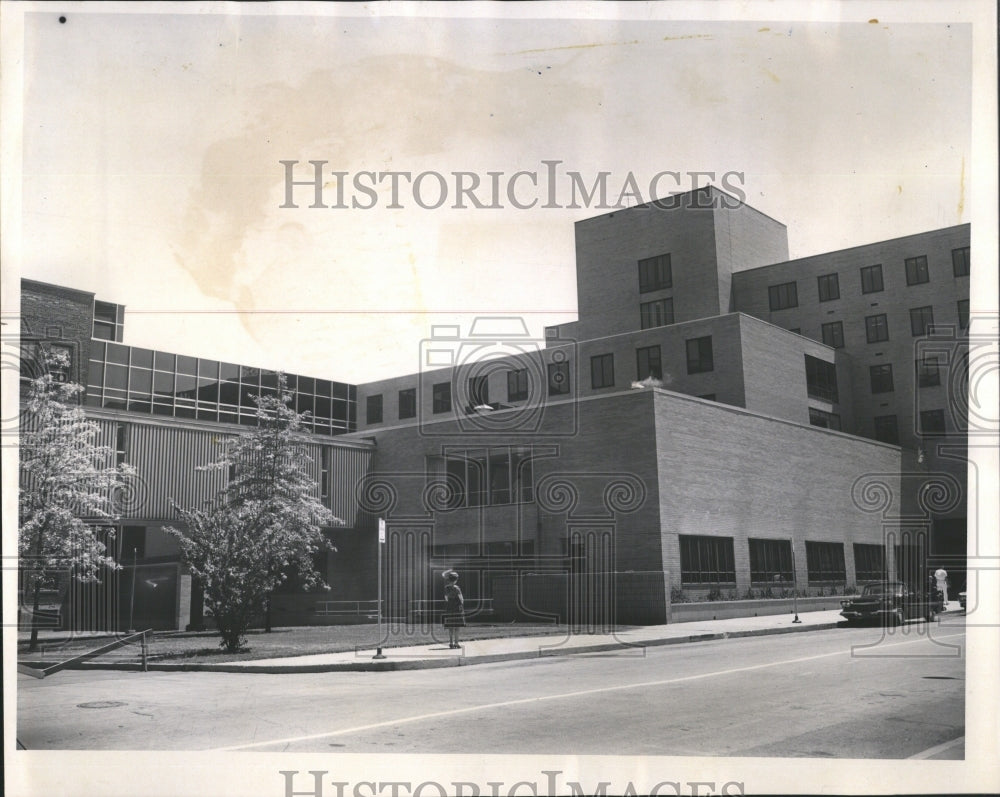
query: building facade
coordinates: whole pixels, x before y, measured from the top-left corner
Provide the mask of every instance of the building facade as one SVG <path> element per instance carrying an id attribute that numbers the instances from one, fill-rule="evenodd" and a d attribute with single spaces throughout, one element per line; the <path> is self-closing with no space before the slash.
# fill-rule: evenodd
<path id="1" fill-rule="evenodd" d="M 387 614 L 410 621 L 432 619 L 442 569 L 458 568 L 473 616 L 569 620 L 579 625 L 667 622 L 675 602 L 798 592 L 830 594 L 891 573 L 915 582 L 930 564 L 945 564 L 959 582 L 965 548 L 965 431 L 960 388 L 968 322 L 969 226 L 960 226 L 790 261 L 785 226 L 711 187 L 576 223 L 578 319 L 533 338 L 519 318 L 480 317 L 470 328 L 435 326 L 409 375 L 355 385 L 292 374 L 297 407 L 315 418 L 303 439 L 314 461 L 317 489 L 346 526 L 330 531 L 339 551 L 324 564 L 331 593 L 282 595 L 276 622 L 331 622 L 335 603 L 375 599 L 378 518 L 386 520 L 385 571 Z M 122 516 L 120 542 L 144 566 L 171 565 L 177 574 L 176 626 L 198 621 L 178 559 L 160 528 L 171 521 L 170 500 L 189 505 L 219 488 L 191 474 L 213 457 L 213 441 L 251 419 L 251 393 L 275 388 L 273 371 L 130 347 L 122 343 L 123 309 L 77 291 L 23 281 L 23 336 L 73 351 L 73 378 L 85 385 L 87 410 L 139 472 L 145 492 Z"/>

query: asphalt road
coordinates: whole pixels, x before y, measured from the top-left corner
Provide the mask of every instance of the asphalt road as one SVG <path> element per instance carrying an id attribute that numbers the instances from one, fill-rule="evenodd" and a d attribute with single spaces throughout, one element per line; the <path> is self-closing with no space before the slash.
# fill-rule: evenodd
<path id="1" fill-rule="evenodd" d="M 965 674 L 964 629 L 934 626 L 932 641 L 923 622 L 884 635 L 879 627 L 833 630 L 649 648 L 644 652 L 628 651 L 441 669 L 374 673 L 268 674 L 83 672 L 66 670 L 42 681 L 18 677 L 18 740 L 30 750 L 239 750 L 275 752 L 576 754 L 862 758 L 963 757 Z"/>

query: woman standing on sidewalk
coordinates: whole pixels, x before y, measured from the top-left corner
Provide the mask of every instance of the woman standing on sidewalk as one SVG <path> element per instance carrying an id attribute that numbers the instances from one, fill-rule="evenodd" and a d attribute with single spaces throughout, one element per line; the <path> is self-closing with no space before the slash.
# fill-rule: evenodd
<path id="1" fill-rule="evenodd" d="M 443 625 L 449 630 L 449 648 L 456 649 L 460 647 L 458 640 L 459 628 L 465 626 L 464 605 L 464 599 L 460 588 L 457 583 L 459 576 L 456 571 L 450 569 L 445 571 L 442 575 L 446 582 L 445 591 L 446 608 L 443 618 Z"/>

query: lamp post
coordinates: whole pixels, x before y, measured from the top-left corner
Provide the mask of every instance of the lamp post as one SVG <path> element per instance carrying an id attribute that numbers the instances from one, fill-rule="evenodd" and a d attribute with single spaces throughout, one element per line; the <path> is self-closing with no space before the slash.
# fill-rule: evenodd
<path id="1" fill-rule="evenodd" d="M 378 572 L 377 576 L 378 590 L 377 610 L 378 616 L 378 645 L 376 654 L 372 659 L 385 659 L 386 657 L 383 653 L 381 645 L 382 641 L 382 551 L 386 536 L 386 522 L 384 518 L 379 518 L 378 523 L 378 545 L 377 568 Z"/>
<path id="2" fill-rule="evenodd" d="M 800 624 L 801 621 L 798 615 L 797 606 L 797 575 L 794 569 L 794 563 L 793 565 L 793 606 L 794 618 L 792 622 L 794 624 Z"/>

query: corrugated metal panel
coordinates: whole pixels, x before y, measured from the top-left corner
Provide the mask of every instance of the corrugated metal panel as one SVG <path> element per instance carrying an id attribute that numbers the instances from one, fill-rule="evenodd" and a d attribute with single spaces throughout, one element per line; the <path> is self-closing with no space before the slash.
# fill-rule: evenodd
<path id="1" fill-rule="evenodd" d="M 123 519 L 148 520 L 176 517 L 172 502 L 186 508 L 200 508 L 226 485 L 227 475 L 223 470 L 198 471 L 198 467 L 213 463 L 222 455 L 224 441 L 230 436 L 227 432 L 137 423 L 127 419 L 126 462 L 135 468 L 137 476 L 121 503 Z M 310 460 L 306 470 L 317 483 L 315 494 L 319 497 L 323 447 L 330 449 L 330 490 L 326 504 L 348 527 L 355 526 L 358 504 L 354 489 L 369 469 L 372 452 L 364 448 L 322 444 L 310 441 L 305 447 Z M 116 420 L 100 419 L 101 443 L 114 449 L 116 442 Z"/>
<path id="2" fill-rule="evenodd" d="M 127 513 L 130 518 L 163 518 L 176 516 L 171 502 L 185 508 L 199 508 L 225 486 L 226 474 L 224 470 L 200 472 L 197 468 L 217 461 L 223 451 L 222 446 L 228 436 L 222 433 L 193 429 L 130 423 L 126 461 L 136 469 L 138 476 L 137 492 Z"/>

